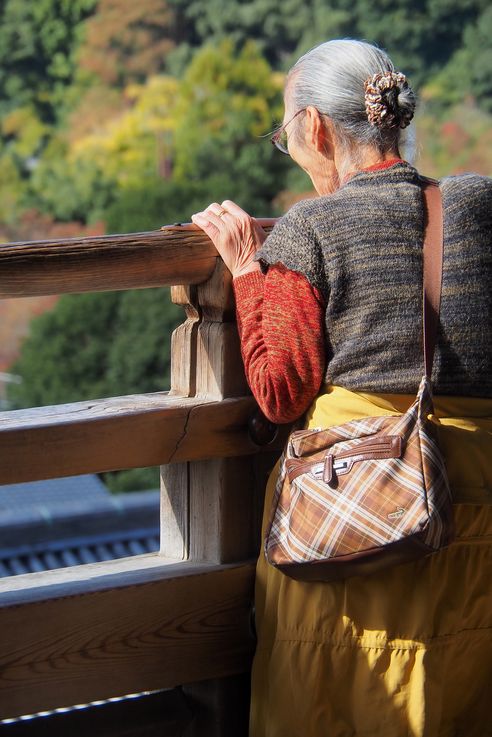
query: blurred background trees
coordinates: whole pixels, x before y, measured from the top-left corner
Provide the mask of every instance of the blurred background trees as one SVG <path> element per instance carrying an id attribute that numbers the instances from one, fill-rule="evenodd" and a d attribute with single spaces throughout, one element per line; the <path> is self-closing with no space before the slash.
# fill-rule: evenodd
<path id="1" fill-rule="evenodd" d="M 333 37 L 365 38 L 386 48 L 399 68 L 410 76 L 420 100 L 417 128 L 419 143 L 417 166 L 433 177 L 468 170 L 492 174 L 492 9 L 487 0 L 284 0 L 86 0 L 4 0 L 0 5 L 0 232 L 3 240 L 50 237 L 55 227 L 72 236 L 85 231 L 127 232 L 154 229 L 167 222 L 188 221 L 192 212 L 227 196 L 260 217 L 276 214 L 295 197 L 312 189 L 304 174 L 270 146 L 268 135 L 282 119 L 282 90 L 285 71 L 299 55 L 315 44 Z M 169 332 L 180 318 L 165 289 L 123 293 L 69 296 L 61 298 L 53 309 L 34 320 L 15 364 L 0 367 L 22 376 L 23 384 L 11 384 L 10 404 L 17 407 L 167 388 L 169 365 Z"/>
<path id="2" fill-rule="evenodd" d="M 469 118 L 462 108 L 487 115 L 492 112 L 492 9 L 486 0 L 325 0 L 228 0 L 77 0 L 5 0 L 0 5 L 0 216 L 2 224 L 18 224 L 26 211 L 34 209 L 59 221 L 90 224 L 103 219 L 119 201 L 129 202 L 131 192 L 145 205 L 139 193 L 161 188 L 167 198 L 175 186 L 188 218 L 184 186 L 189 183 L 192 203 L 202 202 L 203 193 L 226 193 L 260 214 L 271 214 L 275 196 L 280 190 L 308 188 L 309 184 L 272 151 L 266 136 L 281 118 L 283 73 L 304 50 L 327 38 L 349 36 L 369 39 L 388 49 L 398 66 L 410 76 L 422 100 L 419 121 L 431 118 L 436 141 L 441 138 L 439 126 L 453 119 L 458 127 L 467 130 Z M 430 166 L 436 175 L 463 168 L 476 159 L 477 135 L 474 131 L 457 166 L 452 152 L 442 152 Z M 167 216 L 159 196 L 152 198 L 157 211 L 139 216 L 140 208 L 133 208 L 140 227 L 150 227 Z M 490 160 L 486 158 L 482 168 L 490 174 Z M 136 229 L 126 216 L 126 230 Z"/>

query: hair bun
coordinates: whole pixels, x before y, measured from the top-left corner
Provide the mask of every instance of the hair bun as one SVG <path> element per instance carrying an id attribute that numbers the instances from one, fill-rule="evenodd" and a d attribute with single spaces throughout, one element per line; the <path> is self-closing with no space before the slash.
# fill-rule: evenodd
<path id="1" fill-rule="evenodd" d="M 392 71 L 375 74 L 364 82 L 365 98 L 365 107 L 368 120 L 372 125 L 382 128 L 404 128 L 409 125 L 413 117 L 415 108 L 415 96 L 404 74 Z"/>

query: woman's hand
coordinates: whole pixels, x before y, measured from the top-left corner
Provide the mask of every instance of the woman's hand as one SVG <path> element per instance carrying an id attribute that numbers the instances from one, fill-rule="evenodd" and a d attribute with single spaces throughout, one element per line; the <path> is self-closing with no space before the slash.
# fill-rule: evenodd
<path id="1" fill-rule="evenodd" d="M 192 215 L 192 221 L 202 229 L 203 229 L 213 242 L 224 262 L 231 272 L 234 278 L 260 269 L 259 263 L 253 260 L 257 251 L 266 238 L 266 233 L 251 216 L 232 201 L 226 200 L 222 204 L 212 203 L 204 211 Z"/>

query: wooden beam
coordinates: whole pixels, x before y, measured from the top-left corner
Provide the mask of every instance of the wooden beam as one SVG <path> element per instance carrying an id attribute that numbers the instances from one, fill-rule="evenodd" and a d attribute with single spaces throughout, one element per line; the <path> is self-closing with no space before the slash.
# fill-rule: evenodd
<path id="1" fill-rule="evenodd" d="M 12 594 L 7 593 L 5 606 L 0 596 L 0 630 L 3 634 L 0 652 L 0 718 L 6 718 L 133 693 L 174 687 L 178 685 L 245 672 L 249 669 L 254 648 L 254 641 L 249 624 L 254 582 L 254 562 L 235 566 L 189 565 L 161 566 L 158 578 L 155 567 L 145 582 L 145 570 L 141 570 L 137 580 L 127 575 L 99 577 L 98 585 L 91 592 L 89 583 L 85 593 L 69 585 L 51 586 L 48 598 L 34 588 L 25 591 L 20 603 L 12 603 Z M 52 571 L 54 580 L 64 574 Z"/>
<path id="2" fill-rule="evenodd" d="M 233 398 L 220 401 L 207 399 L 173 397 L 164 392 L 144 395 L 136 395 L 25 410 L 19 410 L 0 413 L 0 484 L 13 484 L 28 481 L 89 473 L 166 464 L 181 461 L 245 455 L 256 452 L 259 448 L 249 439 L 247 423 L 256 405 L 252 397 Z"/>
<path id="3" fill-rule="evenodd" d="M 113 235 L 49 241 L 38 241 L 0 245 L 0 298 L 114 290 L 182 284 L 197 284 L 206 281 L 213 272 L 218 254 L 208 236 L 193 224 L 167 226 L 159 231 L 126 235 Z M 271 230 L 275 219 L 264 219 L 259 221 L 267 231 Z"/>

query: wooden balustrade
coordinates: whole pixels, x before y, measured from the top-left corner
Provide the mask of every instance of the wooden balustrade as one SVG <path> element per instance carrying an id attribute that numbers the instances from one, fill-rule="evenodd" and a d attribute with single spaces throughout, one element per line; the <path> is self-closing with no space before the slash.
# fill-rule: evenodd
<path id="1" fill-rule="evenodd" d="M 214 708 L 222 712 L 208 724 L 194 718 L 184 734 L 190 737 L 248 733 L 244 684 L 231 676 L 248 672 L 254 647 L 250 617 L 265 475 L 274 461 L 272 453 L 260 453 L 248 434 L 247 423 L 255 408 L 244 377 L 235 322 L 231 278 L 206 236 L 192 226 L 173 226 L 162 232 L 0 246 L 0 297 L 183 284 L 172 289 L 173 300 L 184 307 L 186 319 L 172 337 L 172 391 L 75 403 L 70 405 L 0 413 L 0 484 L 150 465 L 161 465 L 161 554 L 22 576 L 0 581 L 0 719 L 140 691 L 186 686 L 186 701 L 202 715 Z M 243 710 L 240 728 L 230 715 L 233 703 Z M 278 452 L 281 439 L 270 446 Z"/>
<path id="2" fill-rule="evenodd" d="M 206 281 L 213 272 L 217 258 L 217 252 L 209 238 L 194 224 L 167 226 L 159 231 L 136 234 L 87 237 L 63 240 L 0 244 L 0 298 L 86 292 L 104 291 L 183 284 L 196 284 Z M 260 223 L 268 232 L 272 227 L 275 219 L 260 219 Z"/>

